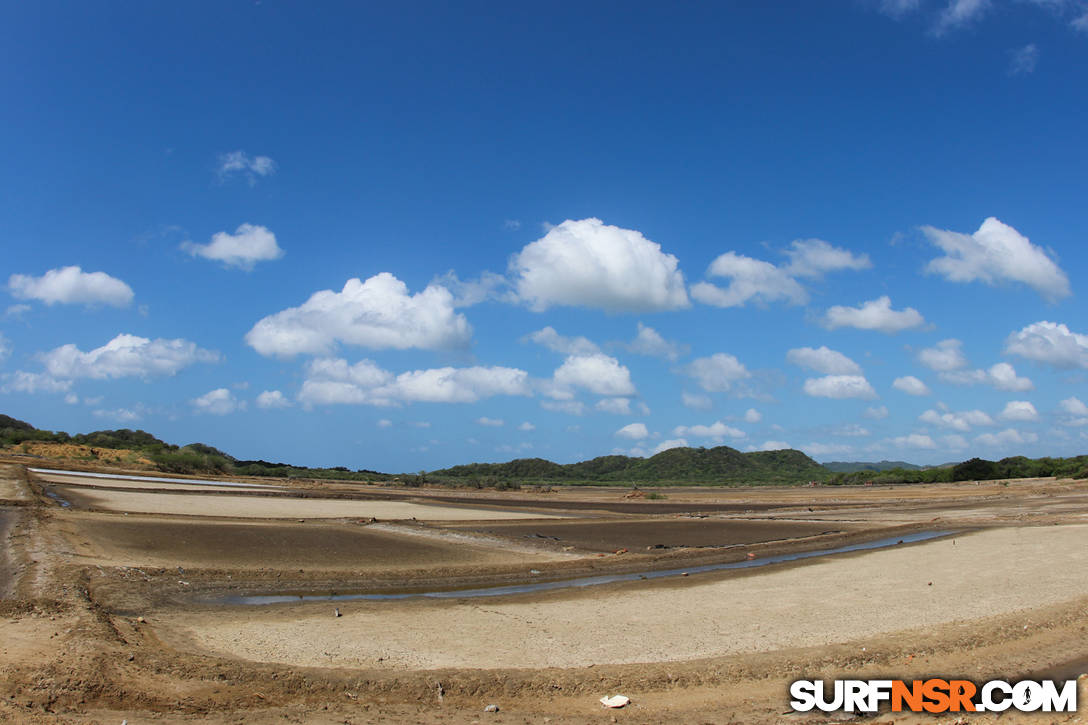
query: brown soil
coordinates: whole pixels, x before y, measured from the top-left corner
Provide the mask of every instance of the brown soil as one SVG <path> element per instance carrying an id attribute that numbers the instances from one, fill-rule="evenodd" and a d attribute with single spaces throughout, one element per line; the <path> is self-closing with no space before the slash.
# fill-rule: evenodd
<path id="1" fill-rule="evenodd" d="M 180 493 L 192 515 L 136 514 L 147 491 L 105 490 L 115 511 L 63 510 L 32 480 L 19 506 L 0 507 L 0 521 L 8 594 L 0 600 L 0 722 L 278 722 L 825 723 L 841 719 L 788 713 L 787 686 L 798 677 L 964 676 L 980 679 L 1074 672 L 1088 662 L 1088 587 L 1082 579 L 1088 553 L 1088 483 L 1045 480 L 850 489 L 669 489 L 667 502 L 623 499 L 629 488 L 507 493 L 404 489 L 343 483 L 266 481 L 291 488 L 273 497 L 206 492 Z M 490 599 L 320 603 L 247 607 L 204 603 L 226 593 L 289 591 L 383 591 L 537 581 L 567 576 L 688 566 L 807 549 L 923 528 L 978 532 L 932 542 L 751 570 Z M 491 510 L 523 519 L 556 512 L 594 515 L 592 519 L 363 525 L 345 512 L 365 503 L 404 503 L 426 509 Z M 331 521 L 231 518 L 219 504 L 232 498 L 327 506 L 342 515 Z M 1078 715 L 1005 716 L 972 717 L 972 723 L 1075 722 Z M 868 719 L 874 723 L 956 723 L 958 716 L 897 716 Z M 619 691 L 634 700 L 624 711 L 604 711 L 596 699 Z M 0 480 L 23 481 L 23 472 L 0 470 Z M 630 552 L 601 554 L 613 545 Z"/>
<path id="2" fill-rule="evenodd" d="M 32 456 L 63 461 L 79 461 L 109 463 L 121 463 L 133 465 L 148 466 L 154 465 L 152 461 L 128 449 L 115 449 L 63 443 L 39 442 L 28 442 L 16 446 L 12 452 L 27 454 Z"/>

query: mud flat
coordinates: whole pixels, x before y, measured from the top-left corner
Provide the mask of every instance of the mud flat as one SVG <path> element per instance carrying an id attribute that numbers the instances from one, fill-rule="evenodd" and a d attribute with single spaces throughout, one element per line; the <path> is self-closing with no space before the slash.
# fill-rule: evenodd
<path id="1" fill-rule="evenodd" d="M 530 557 L 480 544 L 466 536 L 455 545 L 443 540 L 403 535 L 362 525 L 322 523 L 205 521 L 181 518 L 70 512 L 58 513 L 59 525 L 68 533 L 79 554 L 91 561 L 113 566 L 198 567 L 213 569 L 241 569 L 330 570 L 353 571 L 398 568 L 422 568 L 493 564 L 522 560 L 546 560 L 555 557 L 543 551 Z"/>
<path id="2" fill-rule="evenodd" d="M 342 619 L 329 617 L 327 604 L 279 605 L 236 612 L 176 613 L 160 629 L 160 637 L 216 654 L 295 666 L 418 669 L 562 668 L 687 660 L 804 647 L 819 647 L 909 629 L 927 629 L 958 621 L 998 616 L 1088 598 L 1088 525 L 996 529 L 958 538 L 829 559 L 742 576 L 621 585 L 590 593 L 568 592 L 476 602 L 393 601 L 344 603 Z"/>
<path id="3" fill-rule="evenodd" d="M 258 484 L 212 483 L 183 483 L 179 481 L 138 480 L 133 477 L 121 478 L 78 476 L 36 473 L 35 477 L 39 482 L 91 488 L 132 489 L 145 491 L 180 492 L 211 491 L 281 491 L 286 489 L 279 486 L 266 486 Z"/>
<path id="4" fill-rule="evenodd" d="M 442 520 L 471 520 L 543 518 L 556 518 L 556 515 L 523 511 L 510 511 L 462 506 L 422 504 L 404 501 L 368 501 L 336 499 L 275 498 L 258 496 L 189 493 L 152 493 L 140 491 L 119 491 L 52 484 L 48 488 L 76 508 L 91 508 L 106 511 L 237 518 L 294 519 L 307 518 L 360 518 Z"/>
<path id="5" fill-rule="evenodd" d="M 648 547 L 721 547 L 783 540 L 855 530 L 857 525 L 802 521 L 705 518 L 662 518 L 636 520 L 592 519 L 529 522 L 478 525 L 450 524 L 448 528 L 508 537 L 514 540 L 547 541 L 591 551 L 644 550 Z"/>

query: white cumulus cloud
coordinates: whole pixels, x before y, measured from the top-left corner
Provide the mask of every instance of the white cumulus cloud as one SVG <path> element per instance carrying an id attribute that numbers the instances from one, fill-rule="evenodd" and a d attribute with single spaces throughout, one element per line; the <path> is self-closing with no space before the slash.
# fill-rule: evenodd
<path id="1" fill-rule="evenodd" d="M 725 353 L 717 353 L 708 357 L 698 358 L 685 367 L 682 372 L 691 377 L 705 390 L 711 392 L 727 392 L 737 382 L 751 377 L 751 373 L 747 369 L 735 356 Z"/>
<path id="2" fill-rule="evenodd" d="M 936 444 L 930 436 L 925 434 L 912 433 L 912 434 L 887 439 L 886 443 L 890 444 L 894 448 L 905 448 L 936 449 Z"/>
<path id="3" fill-rule="evenodd" d="M 531 341 L 552 351 L 566 355 L 590 355 L 600 352 L 599 347 L 587 338 L 582 336 L 576 337 L 568 337 L 560 335 L 551 325 L 525 336 L 524 340 Z"/>
<path id="4" fill-rule="evenodd" d="M 638 354 L 666 359 L 674 362 L 682 355 L 688 353 L 689 347 L 676 342 L 667 340 L 654 329 L 639 322 L 637 337 L 625 346 L 628 351 Z"/>
<path id="5" fill-rule="evenodd" d="M 679 439 L 672 439 L 663 441 L 654 448 L 652 452 L 655 455 L 669 449 L 684 447 L 688 447 L 688 441 L 681 438 Z"/>
<path id="6" fill-rule="evenodd" d="M 757 423 L 761 421 L 763 416 L 760 412 L 753 408 L 749 408 L 744 415 L 744 420 L 749 423 Z"/>
<path id="7" fill-rule="evenodd" d="M 866 330 L 874 330 L 889 334 L 923 326 L 925 322 L 924 318 L 916 309 L 909 307 L 898 311 L 891 309 L 891 302 L 889 296 L 882 296 L 876 299 L 865 302 L 858 307 L 834 306 L 827 310 L 824 319 L 824 325 L 830 329 L 849 327 Z"/>
<path id="8" fill-rule="evenodd" d="M 1060 407 L 1062 411 L 1068 414 L 1078 416 L 1088 416 L 1088 406 L 1078 398 L 1074 396 L 1060 401 Z"/>
<path id="9" fill-rule="evenodd" d="M 482 426 L 489 427 L 501 427 L 505 425 L 505 421 L 502 419 L 495 419 L 484 416 L 476 419 L 476 423 Z"/>
<path id="10" fill-rule="evenodd" d="M 887 418 L 890 414 L 890 413 L 887 407 L 882 405 L 883 406 L 875 406 L 867 408 L 863 414 L 865 418 L 873 420 L 881 420 Z"/>
<path id="11" fill-rule="evenodd" d="M 727 425 L 721 421 L 717 421 L 709 425 L 678 426 L 673 430 L 672 435 L 678 437 L 683 437 L 687 436 L 699 438 L 708 438 L 720 440 L 726 437 L 734 438 L 738 439 L 747 437 L 747 434 L 743 431 Z"/>
<path id="12" fill-rule="evenodd" d="M 1005 352 L 1039 362 L 1046 363 L 1059 368 L 1088 368 L 1088 335 L 1073 333 L 1065 324 L 1041 321 L 1029 325 L 1017 332 L 1010 334 L 1006 341 Z"/>
<path id="13" fill-rule="evenodd" d="M 127 334 L 120 334 L 102 346 L 84 353 L 74 344 L 63 345 L 40 356 L 49 375 L 59 379 L 74 379 L 79 378 L 106 379 L 128 377 L 153 378 L 173 375 L 182 369 L 196 363 L 216 363 L 220 358 L 219 353 L 199 348 L 195 343 L 182 339 L 150 339 Z"/>
<path id="14" fill-rule="evenodd" d="M 990 385 L 1000 390 L 1016 392 L 1021 392 L 1034 389 L 1033 381 L 1025 377 L 1018 376 L 1012 364 L 1002 362 L 996 364 L 985 370 L 980 369 L 972 370 L 959 370 L 939 373 L 939 376 L 943 381 L 959 385 L 966 385 L 983 384 Z"/>
<path id="15" fill-rule="evenodd" d="M 340 343 L 375 349 L 454 349 L 466 347 L 471 337 L 471 327 L 464 316 L 455 311 L 452 294 L 443 287 L 433 285 L 412 296 L 404 283 L 389 273 L 380 273 L 363 282 L 356 278 L 348 280 L 341 291 L 324 290 L 314 293 L 302 306 L 289 308 L 260 320 L 246 335 L 246 343 L 265 356 L 291 357 L 300 354 L 327 355 Z"/>
<path id="16" fill-rule="evenodd" d="M 685 391 L 681 396 L 682 403 L 684 406 L 694 410 L 710 410 L 713 406 L 713 400 L 708 396 L 696 394 L 691 394 Z"/>
<path id="17" fill-rule="evenodd" d="M 535 425 L 527 421 L 522 423 L 518 426 L 518 430 L 525 432 L 530 432 L 535 430 Z"/>
<path id="18" fill-rule="evenodd" d="M 272 390 L 270 391 L 264 391 L 257 396 L 256 401 L 257 407 L 265 410 L 291 407 L 291 401 L 286 398 L 280 390 Z"/>
<path id="19" fill-rule="evenodd" d="M 204 413 L 214 415 L 227 415 L 237 410 L 244 409 L 245 403 L 237 400 L 231 391 L 225 388 L 218 388 L 190 401 L 196 413 Z"/>
<path id="20" fill-rule="evenodd" d="M 635 440 L 641 440 L 650 436 L 649 432 L 645 424 L 641 423 L 632 423 L 621 428 L 615 432 L 614 436 Z"/>
<path id="21" fill-rule="evenodd" d="M 0 392 L 8 393 L 15 392 L 34 394 L 41 392 L 54 393 L 70 391 L 72 384 L 72 380 L 60 380 L 46 373 L 37 373 L 18 370 L 12 373 L 7 373 L 2 376 L 3 384 L 0 388 Z"/>
<path id="22" fill-rule="evenodd" d="M 845 249 L 836 247 L 825 241 L 818 239 L 794 240 L 785 254 L 791 259 L 786 271 L 794 277 L 803 277 L 818 278 L 829 272 L 847 270 L 858 271 L 871 268 L 872 264 L 867 254 L 856 255 Z"/>
<path id="23" fill-rule="evenodd" d="M 1001 419 L 1016 421 L 1033 421 L 1038 420 L 1038 414 L 1036 409 L 1032 403 L 1028 401 L 1009 401 L 1000 415 Z"/>
<path id="24" fill-rule="evenodd" d="M 501 395 L 531 396 L 528 372 L 514 368 L 477 366 L 462 368 L 448 367 L 409 371 L 396 375 L 379 367 L 371 361 L 365 359 L 351 366 L 343 359 L 317 359 L 307 365 L 306 376 L 298 396 L 299 401 L 307 405 L 358 404 L 385 406 L 419 402 L 448 403 L 471 403 L 485 398 Z"/>
<path id="25" fill-rule="evenodd" d="M 929 262 L 926 270 L 956 282 L 981 281 L 991 285 L 1003 281 L 1019 282 L 1030 286 L 1046 299 L 1053 301 L 1071 295 L 1068 277 L 1041 248 L 1034 245 L 1014 228 L 992 217 L 986 219 L 977 231 L 971 235 L 925 226 L 922 230 L 932 243 L 944 251 L 945 255 Z"/>
<path id="26" fill-rule="evenodd" d="M 608 225 L 595 218 L 574 221 L 568 220 L 550 229 L 544 237 L 528 245 L 512 257 L 509 268 L 518 297 L 536 311 L 543 311 L 553 306 L 576 306 L 596 308 L 614 312 L 636 312 L 677 309 L 689 306 L 684 280 L 675 256 L 662 252 L 660 245 L 645 238 L 640 232 Z"/>
<path id="27" fill-rule="evenodd" d="M 808 295 L 804 287 L 784 270 L 768 262 L 741 255 L 731 251 L 723 254 L 713 261 L 707 271 L 707 275 L 729 279 L 731 283 L 724 289 L 708 282 L 701 282 L 691 286 L 692 297 L 705 304 L 725 308 L 742 306 L 751 301 L 765 303 L 783 300 L 797 306 L 808 302 Z"/>
<path id="28" fill-rule="evenodd" d="M 986 433 L 978 436 L 974 439 L 977 444 L 990 447 L 1003 447 L 1011 445 L 1020 445 L 1038 442 L 1038 435 L 1032 432 L 1022 432 L 1012 428 L 1009 428 L 996 433 Z"/>
<path id="29" fill-rule="evenodd" d="M 49 270 L 40 277 L 17 274 L 11 275 L 8 282 L 9 291 L 15 298 L 41 301 L 47 305 L 60 304 L 105 305 L 123 308 L 132 302 L 134 294 L 130 286 L 121 280 L 102 272 L 84 272 L 78 265 Z"/>
<path id="30" fill-rule="evenodd" d="M 925 383 L 916 377 L 912 376 L 897 377 L 893 382 L 893 387 L 896 389 L 913 396 L 921 396 L 930 395 L 931 391 Z"/>
<path id="31" fill-rule="evenodd" d="M 964 432 L 968 431 L 972 426 L 985 425 L 991 425 L 995 424 L 990 416 L 981 410 L 973 410 L 958 412 L 946 412 L 930 409 L 923 412 L 919 417 L 921 421 L 942 427 Z"/>
<path id="32" fill-rule="evenodd" d="M 943 372 L 958 370 L 967 366 L 968 362 L 962 351 L 962 342 L 957 339 L 947 339 L 939 342 L 934 347 L 922 349 L 918 355 L 919 362 L 934 371 Z"/>
<path id="33" fill-rule="evenodd" d="M 841 353 L 824 346 L 818 348 L 797 348 L 789 350 L 787 354 L 787 359 L 790 363 L 828 375 L 856 375 L 861 373 L 861 368 L 852 359 Z"/>
<path id="34" fill-rule="evenodd" d="M 197 244 L 191 241 L 182 242 L 181 249 L 192 255 L 223 263 L 225 266 L 251 270 L 257 262 L 277 260 L 284 255 L 283 249 L 279 247 L 274 234 L 264 226 L 243 223 L 231 234 L 225 231 L 214 234 L 209 244 Z"/>
<path id="35" fill-rule="evenodd" d="M 571 355 L 555 372 L 553 378 L 554 384 L 561 389 L 582 388 L 596 394 L 614 397 L 621 397 L 635 394 L 636 390 L 630 376 L 629 370 L 614 358 L 603 354 Z"/>
<path id="36" fill-rule="evenodd" d="M 846 399 L 850 398 L 871 399 L 878 397 L 875 391 L 865 377 L 860 375 L 829 375 L 818 378 L 810 378 L 805 380 L 803 387 L 805 393 L 810 396 L 837 399 Z"/>

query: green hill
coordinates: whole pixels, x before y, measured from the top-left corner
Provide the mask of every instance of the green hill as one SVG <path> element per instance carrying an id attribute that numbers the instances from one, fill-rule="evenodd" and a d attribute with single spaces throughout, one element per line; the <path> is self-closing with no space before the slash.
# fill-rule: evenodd
<path id="1" fill-rule="evenodd" d="M 901 461 L 889 461 L 886 460 L 878 462 L 842 462 L 836 461 L 824 463 L 824 467 L 836 473 L 851 473 L 861 471 L 883 471 L 895 469 L 910 470 L 921 470 L 929 467 L 916 465 Z"/>
<path id="2" fill-rule="evenodd" d="M 501 480 L 573 482 L 764 483 L 780 483 L 827 479 L 830 472 L 800 451 L 788 450 L 743 453 L 726 445 L 713 448 L 672 448 L 645 459 L 616 455 L 606 456 L 564 465 L 537 458 L 516 460 L 504 463 L 470 464 L 429 472 L 428 477 L 469 479 L 492 478 Z"/>

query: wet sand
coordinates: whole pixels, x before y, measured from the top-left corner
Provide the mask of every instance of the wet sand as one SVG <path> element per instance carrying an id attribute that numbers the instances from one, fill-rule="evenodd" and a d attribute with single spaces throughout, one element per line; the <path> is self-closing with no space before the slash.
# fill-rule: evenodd
<path id="1" fill-rule="evenodd" d="M 583 519 L 575 521 L 536 521 L 505 524 L 470 525 L 460 524 L 446 525 L 450 529 L 471 531 L 508 537 L 516 541 L 547 542 L 598 552 L 613 551 L 625 548 L 633 551 L 656 547 L 674 548 L 687 547 L 721 547 L 782 540 L 854 530 L 858 526 L 799 521 L 704 518 L 657 518 L 636 520 L 596 519 Z"/>

